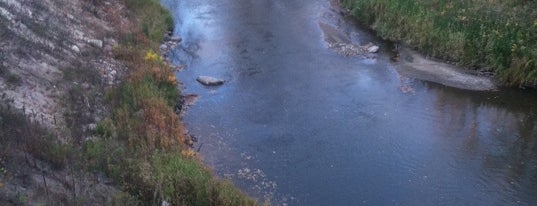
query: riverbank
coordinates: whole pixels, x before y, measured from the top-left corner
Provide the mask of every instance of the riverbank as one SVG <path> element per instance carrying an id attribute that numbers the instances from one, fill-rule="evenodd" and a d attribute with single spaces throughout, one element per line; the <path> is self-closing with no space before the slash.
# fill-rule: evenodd
<path id="1" fill-rule="evenodd" d="M 398 46 L 397 51 L 390 51 L 386 48 L 383 51 L 392 53 L 393 64 L 399 74 L 409 78 L 432 82 L 451 87 L 468 90 L 479 91 L 493 91 L 498 90 L 498 86 L 490 76 L 486 76 L 478 72 L 473 72 L 469 70 L 465 70 L 457 66 L 442 62 L 441 60 L 425 56 L 403 46 Z M 372 59 L 376 58 L 376 53 L 380 47 L 370 42 L 366 43 L 353 42 L 351 39 L 352 34 L 348 32 L 349 28 L 343 28 L 331 22 L 338 22 L 338 20 L 331 19 L 327 19 L 318 24 L 323 34 L 324 40 L 331 49 L 344 56 L 359 56 Z M 330 1 L 332 9 L 339 14 L 327 15 L 333 17 L 343 15 L 347 21 L 353 22 L 352 26 L 360 26 L 355 24 L 356 20 L 352 16 L 348 16 L 347 11 L 343 9 L 337 0 Z M 383 47 L 392 47 L 387 44 Z"/>
<path id="2" fill-rule="evenodd" d="M 88 143 L 86 149 L 97 155 L 95 164 L 120 183 L 144 203 L 159 203 L 165 201 L 175 205 L 256 205 L 256 202 L 245 195 L 228 182 L 219 180 L 213 177 L 210 171 L 197 159 L 196 154 L 190 147 L 192 140 L 188 137 L 179 117 L 174 109 L 180 100 L 178 85 L 173 68 L 158 54 L 154 52 L 158 50 L 165 33 L 173 27 L 173 22 L 168 11 L 162 8 L 157 0 L 146 0 L 142 1 L 126 1 L 128 7 L 136 16 L 140 17 L 139 27 L 129 31 L 123 31 L 123 40 L 115 50 L 116 57 L 126 62 L 130 71 L 125 81 L 109 95 L 109 100 L 112 106 L 112 117 L 97 124 L 97 130 L 102 138 Z"/>
<path id="3" fill-rule="evenodd" d="M 445 60 L 453 64 L 482 72 L 493 72 L 494 76 L 502 85 L 511 86 L 527 86 L 532 87 L 537 86 L 537 37 L 533 34 L 537 33 L 537 6 L 536 2 L 520 1 L 509 2 L 493 1 L 454 2 L 450 1 L 400 1 L 388 0 L 376 1 L 354 0 L 341 0 L 343 6 L 349 9 L 351 13 L 363 23 L 369 26 L 383 38 L 418 50 L 431 56 Z"/>
<path id="4" fill-rule="evenodd" d="M 38 2 L 28 1 L 0 1 L 0 25 L 2 29 L 0 86 L 3 90 L 0 105 L 0 191 L 0 202 L 18 205 L 170 205 L 257 205 L 255 201 L 242 193 L 228 181 L 216 179 L 190 148 L 191 141 L 186 134 L 180 118 L 174 110 L 181 97 L 173 67 L 156 52 L 168 32 L 173 28 L 173 21 L 167 10 L 161 7 L 158 0 L 130 0 L 122 1 L 111 0 L 107 1 L 67 1 L 62 4 L 54 4 L 47 1 Z"/>

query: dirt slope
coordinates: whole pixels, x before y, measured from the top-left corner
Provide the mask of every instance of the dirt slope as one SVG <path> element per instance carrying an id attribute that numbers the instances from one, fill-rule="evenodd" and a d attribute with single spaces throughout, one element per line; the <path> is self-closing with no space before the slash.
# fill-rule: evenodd
<path id="1" fill-rule="evenodd" d="M 74 171 L 76 163 L 65 162 L 50 158 L 55 156 L 48 153 L 63 152 L 64 148 L 48 145 L 51 142 L 75 142 L 82 143 L 87 139 L 92 138 L 96 125 L 106 112 L 102 102 L 105 88 L 118 82 L 127 68 L 112 58 L 112 51 L 117 41 L 113 38 L 118 31 L 129 24 L 126 17 L 126 10 L 119 0 L 0 0 L 0 188 L 0 205 L 38 205 L 44 203 L 71 205 L 111 205 L 115 198 L 124 194 L 100 175 Z M 77 168 L 84 167 L 78 164 Z"/>

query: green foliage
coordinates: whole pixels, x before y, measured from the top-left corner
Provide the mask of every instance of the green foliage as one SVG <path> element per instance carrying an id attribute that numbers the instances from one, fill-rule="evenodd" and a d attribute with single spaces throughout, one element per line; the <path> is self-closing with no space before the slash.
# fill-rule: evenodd
<path id="1" fill-rule="evenodd" d="M 161 6 L 158 0 L 126 0 L 125 2 L 128 8 L 134 12 L 141 18 L 141 22 L 142 30 L 146 36 L 150 39 L 155 42 L 161 42 L 163 39 L 163 34 L 167 31 L 173 30 L 173 19 L 169 11 L 168 11 Z"/>
<path id="2" fill-rule="evenodd" d="M 485 68 L 495 71 L 498 79 L 506 85 L 533 86 L 537 85 L 537 34 L 537 3 L 533 1 L 524 1 L 480 0 L 473 1 L 429 0 L 342 0 L 343 5 L 350 9 L 353 15 L 376 30 L 381 37 L 393 41 L 400 41 L 433 56 L 455 61 L 464 66 Z"/>
<path id="3" fill-rule="evenodd" d="M 113 123 L 110 119 L 106 119 L 102 121 L 97 123 L 96 130 L 96 134 L 102 137 L 108 138 L 113 136 L 114 128 Z"/>
<path id="4" fill-rule="evenodd" d="M 26 204 L 27 198 L 27 196 L 20 194 L 18 195 L 17 196 L 19 205 L 20 204 Z"/>
<path id="5" fill-rule="evenodd" d="M 134 206 L 143 205 L 137 198 L 133 196 L 128 193 L 124 192 L 119 192 L 121 193 L 118 193 L 114 196 L 112 201 L 112 205 L 117 206 Z"/>
<path id="6" fill-rule="evenodd" d="M 216 181 L 212 176 L 212 174 L 201 166 L 199 162 L 195 160 L 182 158 L 180 154 L 159 154 L 154 156 L 152 160 L 155 177 L 155 180 L 158 184 L 158 188 L 162 188 L 159 192 L 163 195 L 164 199 L 171 200 L 172 205 L 219 205 L 223 206 L 227 205 L 231 206 L 238 205 L 256 205 L 256 202 L 248 198 L 230 184 L 220 181 Z"/>

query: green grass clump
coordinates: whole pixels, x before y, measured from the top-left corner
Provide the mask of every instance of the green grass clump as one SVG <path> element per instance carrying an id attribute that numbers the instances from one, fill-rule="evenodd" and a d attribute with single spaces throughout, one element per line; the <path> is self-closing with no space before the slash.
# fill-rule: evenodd
<path id="1" fill-rule="evenodd" d="M 502 0 L 405 0 L 342 0 L 343 5 L 351 10 L 352 14 L 364 23 L 371 26 L 382 37 L 392 41 L 403 42 L 411 47 L 416 48 L 430 55 L 456 62 L 461 65 L 468 67 L 475 67 L 494 71 L 498 80 L 506 85 L 531 86 L 537 86 L 537 2 L 533 1 L 517 0 L 508 1 Z"/>
<path id="2" fill-rule="evenodd" d="M 124 0 L 127 7 L 136 14 L 136 16 L 140 17 L 141 22 L 140 22 L 143 33 L 152 40 L 156 42 L 162 42 L 164 33 L 173 29 L 173 19 L 170 12 L 163 8 L 158 0 Z"/>

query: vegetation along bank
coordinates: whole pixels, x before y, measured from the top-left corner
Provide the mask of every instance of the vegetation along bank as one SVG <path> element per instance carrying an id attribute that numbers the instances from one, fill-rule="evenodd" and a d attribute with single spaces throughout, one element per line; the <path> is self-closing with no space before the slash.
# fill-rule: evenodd
<path id="1" fill-rule="evenodd" d="M 204 166 L 190 147 L 191 141 L 186 134 L 180 118 L 174 110 L 181 97 L 174 70 L 157 52 L 167 33 L 173 28 L 173 21 L 169 12 L 161 6 L 159 0 L 67 0 L 45 1 L 22 0 L 18 1 L 0 1 L 0 198 L 0 202 L 9 205 L 258 205 L 256 201 L 242 193 L 229 182 L 215 178 L 210 170 Z"/>
<path id="2" fill-rule="evenodd" d="M 378 33 L 382 38 L 403 44 L 432 56 L 446 60 L 467 68 L 492 72 L 500 83 L 507 86 L 537 86 L 537 2 L 522 0 L 505 1 L 497 0 L 478 0 L 472 1 L 454 0 L 341 0 L 344 7 L 348 8 L 355 17 Z"/>
<path id="3" fill-rule="evenodd" d="M 86 151 L 92 154 L 96 169 L 102 170 L 118 181 L 144 203 L 153 202 L 157 204 L 162 201 L 167 201 L 174 205 L 256 205 L 255 201 L 245 195 L 228 182 L 219 180 L 213 177 L 212 173 L 200 163 L 195 154 L 187 144 L 188 140 L 179 117 L 174 113 L 174 108 L 180 97 L 177 87 L 177 83 L 173 69 L 156 53 L 165 33 L 173 27 L 173 22 L 170 14 L 160 6 L 158 0 L 126 0 L 127 7 L 140 18 L 139 28 L 125 32 L 119 46 L 115 50 L 116 58 L 126 61 L 131 71 L 121 85 L 110 93 L 108 100 L 112 107 L 112 117 L 97 124 L 97 132 L 103 137 L 96 141 L 89 142 L 85 147 Z"/>

